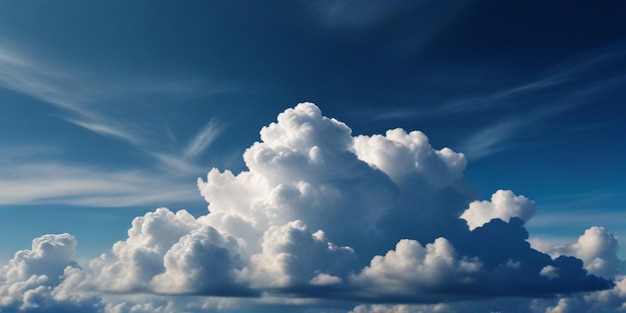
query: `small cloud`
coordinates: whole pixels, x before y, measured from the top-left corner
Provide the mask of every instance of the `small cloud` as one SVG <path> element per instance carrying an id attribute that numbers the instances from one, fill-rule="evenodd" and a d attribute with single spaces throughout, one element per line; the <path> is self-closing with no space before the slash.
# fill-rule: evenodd
<path id="1" fill-rule="evenodd" d="M 491 220 L 497 218 L 508 222 L 511 217 L 517 217 L 524 221 L 528 221 L 535 213 L 535 203 L 523 196 L 516 196 L 511 190 L 499 190 L 493 194 L 490 201 L 474 201 L 470 203 L 468 208 L 463 213 L 460 218 L 465 220 L 471 230 L 482 226 Z"/>
<path id="2" fill-rule="evenodd" d="M 185 148 L 183 153 L 183 157 L 187 159 L 194 159 L 201 153 L 219 136 L 223 129 L 223 127 L 215 120 L 210 120 L 192 139 Z"/>

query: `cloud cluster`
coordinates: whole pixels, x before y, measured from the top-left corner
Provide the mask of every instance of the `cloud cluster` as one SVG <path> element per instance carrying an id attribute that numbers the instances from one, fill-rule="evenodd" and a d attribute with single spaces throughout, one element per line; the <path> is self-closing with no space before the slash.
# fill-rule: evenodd
<path id="1" fill-rule="evenodd" d="M 112 251 L 80 267 L 72 259 L 76 242 L 70 235 L 48 235 L 34 240 L 32 249 L 19 252 L 2 270 L 0 294 L 3 307 L 35 308 L 35 304 L 58 301 L 91 306 L 92 311 L 133 311 L 123 304 L 111 302 L 111 296 L 92 298 L 93 293 L 225 296 L 331 299 L 374 302 L 429 303 L 515 296 L 546 296 L 611 289 L 617 263 L 615 238 L 599 227 L 590 229 L 574 245 L 543 252 L 531 248 L 524 224 L 535 212 L 534 202 L 511 191 L 497 190 L 489 201 L 476 201 L 461 177 L 467 163 L 464 155 L 448 148 L 434 149 L 423 132 L 394 129 L 383 135 L 355 136 L 346 124 L 322 115 L 320 109 L 312 103 L 302 103 L 279 114 L 277 121 L 261 129 L 260 139 L 244 152 L 244 160 L 248 170 L 237 173 L 212 169 L 205 180 L 199 179 L 198 186 L 208 205 L 209 214 L 197 218 L 183 210 L 176 212 L 161 208 L 134 219 L 127 238 L 113 245 Z M 357 306 L 353 312 L 405 312 L 409 307 L 377 306 Z M 449 306 L 426 306 L 433 312 L 444 312 Z M 44 288 L 47 292 L 30 297 L 28 291 Z"/>
<path id="2" fill-rule="evenodd" d="M 50 235 L 52 234 L 39 237 L 33 240 L 31 249 L 18 251 L 6 266 L 0 267 L 0 307 L 2 311 L 39 312 L 57 312 L 86 310 L 91 311 L 96 310 L 100 304 L 98 300 L 69 294 L 66 287 L 77 282 L 69 277 L 80 272 L 78 265 L 74 259 L 76 243 L 76 238 L 68 234 Z"/>

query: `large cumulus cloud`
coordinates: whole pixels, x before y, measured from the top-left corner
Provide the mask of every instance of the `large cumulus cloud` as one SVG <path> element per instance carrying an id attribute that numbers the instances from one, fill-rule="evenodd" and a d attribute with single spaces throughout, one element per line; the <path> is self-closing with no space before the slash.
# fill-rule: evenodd
<path id="1" fill-rule="evenodd" d="M 425 134 L 418 131 L 390 130 L 385 135 L 355 136 L 347 125 L 335 119 L 323 116 L 319 108 L 311 103 L 302 103 L 279 114 L 277 121 L 261 129 L 260 140 L 248 148 L 243 155 L 247 170 L 237 173 L 212 168 L 205 180 L 198 179 L 199 190 L 208 203 L 209 214 L 197 218 L 183 210 L 176 212 L 161 208 L 134 219 L 127 238 L 113 245 L 112 251 L 79 267 L 72 258 L 76 241 L 70 235 L 51 235 L 38 238 L 31 250 L 20 252 L 0 271 L 2 304 L 6 308 L 61 300 L 90 305 L 100 311 L 132 311 L 129 306 L 113 302 L 111 294 L 157 294 L 182 297 L 191 295 L 330 299 L 336 298 L 354 301 L 428 303 L 517 296 L 548 296 L 611 289 L 615 265 L 613 238 L 599 229 L 591 229 L 574 245 L 541 252 L 530 246 L 524 223 L 535 214 L 535 203 L 511 191 L 497 190 L 489 201 L 479 201 L 461 177 L 467 163 L 464 155 L 448 148 L 434 149 Z M 402 312 L 414 307 L 380 306 L 356 306 L 355 312 L 388 310 Z M 90 297 L 72 298 L 72 290 L 79 294 L 110 293 L 97 301 Z M 27 292 L 41 287 L 50 289 L 48 293 L 38 292 L 32 296 Z M 442 311 L 451 307 L 431 305 L 419 307 Z"/>

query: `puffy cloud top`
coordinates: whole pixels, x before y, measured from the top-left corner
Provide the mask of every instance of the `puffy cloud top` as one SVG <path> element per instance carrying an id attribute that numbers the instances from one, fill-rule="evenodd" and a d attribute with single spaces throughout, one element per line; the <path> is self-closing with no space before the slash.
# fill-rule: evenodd
<path id="1" fill-rule="evenodd" d="M 383 256 L 375 256 L 369 266 L 365 267 L 359 274 L 352 277 L 353 281 L 364 289 L 374 297 L 386 297 L 390 298 L 403 297 L 409 298 L 431 293 L 435 294 L 442 290 L 451 289 L 457 289 L 459 285 L 469 284 L 475 282 L 474 277 L 482 270 L 482 265 L 478 259 L 460 258 L 456 253 L 450 242 L 444 238 L 438 238 L 432 243 L 425 246 L 414 240 L 404 239 L 399 241 L 394 250 L 390 250 Z"/>
<path id="2" fill-rule="evenodd" d="M 430 187 L 436 190 L 448 185 L 453 181 L 461 177 L 467 163 L 466 159 L 462 153 L 457 153 L 448 148 L 437 150 L 432 148 L 425 134 L 419 131 L 413 131 L 409 133 L 402 129 L 397 128 L 386 132 L 385 136 L 379 135 L 367 136 L 361 135 L 354 138 L 354 149 L 358 158 L 379 169 L 386 173 L 391 179 L 400 184 L 409 177 L 416 176 L 423 180 L 425 187 Z"/>
<path id="3" fill-rule="evenodd" d="M 546 246 L 540 247 L 544 252 L 556 257 L 560 255 L 567 255 L 574 256 L 582 260 L 587 271 L 592 274 L 609 279 L 615 277 L 618 273 L 621 262 L 617 256 L 617 238 L 603 227 L 594 226 L 589 228 L 578 238 L 577 242 L 567 245 Z"/>
<path id="4" fill-rule="evenodd" d="M 113 260 L 106 256 L 94 263 L 101 267 L 97 284 L 103 289 L 113 291 L 142 291 L 147 289 L 153 277 L 163 272 L 164 268 L 164 258 L 173 245 L 179 242 L 181 238 L 200 226 L 196 219 L 184 210 L 174 213 L 163 207 L 153 212 L 148 213 L 144 216 L 135 218 L 132 223 L 132 227 L 128 232 L 128 239 L 113 244 Z"/>
<path id="5" fill-rule="evenodd" d="M 499 190 L 491 196 L 491 201 L 474 201 L 470 203 L 468 209 L 466 209 L 460 217 L 466 221 L 472 230 L 483 225 L 493 219 L 497 218 L 508 222 L 511 217 L 517 217 L 524 221 L 528 221 L 535 213 L 535 206 L 534 202 L 521 195 L 517 197 L 511 190 Z"/>
<path id="6" fill-rule="evenodd" d="M 0 268 L 0 310 L 10 312 L 70 312 L 83 310 L 87 312 L 96 310 L 97 302 L 71 299 L 67 298 L 67 293 L 62 290 L 60 286 L 65 283 L 69 273 L 79 271 L 78 265 L 73 259 L 77 242 L 75 238 L 68 234 L 49 234 L 33 239 L 31 250 L 24 250 L 18 251 L 8 264 Z"/>
<path id="7" fill-rule="evenodd" d="M 77 242 L 75 238 L 68 234 L 64 234 L 54 235 L 50 234 L 39 237 L 33 240 L 31 250 L 23 250 L 16 253 L 13 259 L 10 260 L 8 265 L 4 266 L 0 272 L 0 278 L 7 283 L 22 281 L 30 278 L 36 276 L 50 284 L 57 284 L 66 267 L 76 265 L 73 259 Z"/>

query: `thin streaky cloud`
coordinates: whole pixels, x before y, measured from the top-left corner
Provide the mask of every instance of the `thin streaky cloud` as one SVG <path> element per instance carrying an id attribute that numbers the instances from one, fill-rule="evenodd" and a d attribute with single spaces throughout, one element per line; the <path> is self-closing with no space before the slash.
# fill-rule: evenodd
<path id="1" fill-rule="evenodd" d="M 506 149 L 510 147 L 502 144 L 505 141 L 518 132 L 521 127 L 531 122 L 529 120 L 515 119 L 510 119 L 512 120 L 503 121 L 490 126 L 479 131 L 473 134 L 464 141 L 460 149 L 468 158 L 470 160 L 476 160 Z"/>
<path id="2" fill-rule="evenodd" d="M 540 227 L 547 227 L 551 228 L 561 226 L 572 226 L 570 227 L 587 226 L 601 224 L 605 226 L 610 226 L 613 228 L 617 225 L 623 225 L 626 221 L 626 214 L 622 212 L 617 212 L 599 213 L 595 210 L 586 210 L 588 211 L 572 212 L 552 212 L 546 211 L 536 217 L 528 222 L 529 227 L 539 228 Z"/>
<path id="3" fill-rule="evenodd" d="M 440 116 L 455 115 L 484 110 L 503 105 L 510 105 L 517 103 L 517 99 L 524 95 L 564 83 L 564 81 L 546 79 L 542 79 L 536 81 L 502 90 L 486 95 L 445 102 L 434 109 L 410 109 L 404 108 L 396 110 L 387 110 L 383 113 L 376 114 L 375 119 L 380 120 L 398 119 L 429 118 Z"/>
<path id="4" fill-rule="evenodd" d="M 193 137 L 186 147 L 183 154 L 184 158 L 189 159 L 194 159 L 201 153 L 222 133 L 223 127 L 214 119 L 212 119 Z"/>
<path id="5" fill-rule="evenodd" d="M 9 45 L 4 45 L 0 50 L 0 87 L 32 97 L 54 106 L 61 110 L 59 117 L 67 122 L 102 136 L 112 138 L 131 145 L 150 156 L 159 163 L 158 167 L 165 169 L 169 172 L 200 173 L 193 160 L 208 147 L 223 130 L 223 126 L 218 123 L 216 119 L 211 120 L 182 149 L 174 147 L 163 146 L 163 143 L 152 140 L 154 136 L 135 124 L 128 126 L 122 121 L 114 119 L 103 112 L 96 105 L 105 98 L 104 94 L 109 88 L 102 90 L 97 90 L 87 87 L 93 85 L 98 85 L 91 79 L 73 71 L 59 68 L 30 56 L 26 53 L 20 53 Z M 202 82 L 195 80 L 190 86 L 183 83 L 169 84 L 170 88 L 165 92 L 179 96 L 189 92 L 198 95 L 200 86 L 207 89 Z M 150 92 L 159 90 L 159 88 L 151 88 L 147 79 L 138 86 L 139 92 Z M 70 92 L 68 86 L 86 86 L 79 92 Z M 120 90 L 115 86 L 110 86 L 114 91 L 123 94 L 131 91 Z M 162 86 L 167 83 L 151 81 L 153 86 Z M 172 153 L 167 151 L 177 151 Z"/>
<path id="6" fill-rule="evenodd" d="M 71 123 L 89 130 L 95 133 L 109 137 L 113 137 L 132 144 L 138 146 L 142 145 L 143 140 L 132 135 L 128 132 L 124 131 L 122 128 L 104 124 L 93 121 L 81 120 L 73 118 L 67 118 L 66 116 L 65 120 Z"/>
<path id="7" fill-rule="evenodd" d="M 186 175 L 187 174 L 199 175 L 199 173 L 203 173 L 206 169 L 198 164 L 192 160 L 186 159 L 177 154 L 168 153 L 160 152 L 148 152 L 150 156 L 159 161 L 157 165 L 162 171 L 174 176 Z"/>
<path id="8" fill-rule="evenodd" d="M 366 1 L 343 0 L 341 1 L 319 1 L 315 3 L 313 12 L 317 13 L 317 16 L 322 23 L 328 26 L 335 27 L 365 27 L 385 19 L 406 8 L 408 3 L 415 3 L 398 0 L 393 0 L 382 2 L 368 0 Z M 421 5 L 422 0 L 417 3 Z"/>
<path id="9" fill-rule="evenodd" d="M 77 93 L 63 93 L 60 85 L 52 83 L 57 81 L 69 79 L 67 75 L 62 74 L 63 72 L 27 58 L 22 54 L 15 53 L 4 47 L 0 47 L 0 87 L 27 95 L 62 108 L 70 110 L 79 113 L 80 111 L 78 107 L 75 103 L 84 100 L 79 98 Z"/>
<path id="10" fill-rule="evenodd" d="M 506 104 L 505 100 L 522 94 L 535 92 L 564 83 L 562 80 L 551 78 L 547 78 L 514 87 L 484 96 L 483 96 L 455 101 L 445 103 L 434 112 L 431 114 L 438 115 L 460 114 L 472 111 L 477 111 L 487 109 L 497 105 Z M 516 103 L 512 101 L 508 103 Z"/>
<path id="11" fill-rule="evenodd" d="M 589 51 L 556 66 L 546 72 L 543 77 L 534 81 L 503 90 L 484 96 L 466 99 L 445 103 L 431 114 L 442 115 L 462 113 L 487 109 L 497 106 L 517 103 L 514 101 L 508 101 L 528 94 L 538 92 L 574 81 L 582 77 L 587 73 L 604 65 L 611 61 L 626 57 L 626 42 L 620 42 L 593 51 Z M 608 82 L 615 78 L 604 78 Z"/>
<path id="12" fill-rule="evenodd" d="M 71 164 L 43 162 L 30 162 L 16 165 L 13 161 L 11 166 L 3 166 L 0 181 L 0 205 L 64 204 L 89 206 L 90 207 L 126 207 L 140 204 L 144 205 L 149 204 L 159 205 L 166 201 L 177 199 L 182 202 L 198 198 L 197 194 L 193 189 L 193 182 L 187 183 L 170 179 L 163 180 L 161 176 L 143 171 L 114 171 Z"/>
<path id="13" fill-rule="evenodd" d="M 476 160 L 507 149 L 514 147 L 514 144 L 505 144 L 512 137 L 519 134 L 525 127 L 536 122 L 572 108 L 573 102 L 564 101 L 565 104 L 553 106 L 546 106 L 534 111 L 521 115 L 517 115 L 513 117 L 496 122 L 472 134 L 465 139 L 461 145 L 460 151 L 464 153 L 470 160 Z"/>
<path id="14" fill-rule="evenodd" d="M 525 127 L 545 119 L 551 118 L 561 113 L 592 103 L 593 96 L 599 93 L 621 85 L 626 76 L 620 76 L 618 77 L 595 83 L 589 86 L 585 89 L 581 89 L 564 97 L 547 102 L 538 109 L 526 113 L 518 114 L 515 116 L 507 119 L 501 120 L 470 135 L 462 142 L 460 150 L 465 153 L 469 160 L 476 160 L 501 151 L 514 147 L 513 143 L 507 146 L 506 142 L 512 137 L 521 133 Z"/>
<path id="15" fill-rule="evenodd" d="M 569 200 L 572 202 L 580 202 L 581 200 L 592 201 L 597 200 L 601 200 L 618 197 L 622 197 L 626 200 L 626 195 L 616 191 L 599 190 L 593 191 L 579 193 L 569 194 L 559 194 L 541 197 L 542 201 L 557 200 L 561 202 L 565 200 Z"/>
<path id="16" fill-rule="evenodd" d="M 579 79 L 584 78 L 589 72 L 626 57 L 626 41 L 622 41 L 594 50 L 585 52 L 546 71 L 543 76 L 533 81 L 503 89 L 486 95 L 455 100 L 445 102 L 433 109 L 411 109 L 405 108 L 374 113 L 374 119 L 378 120 L 401 119 L 419 119 L 476 112 L 504 106 L 513 106 L 525 103 L 524 98 L 543 91 L 575 82 Z M 611 85 L 624 79 L 619 75 L 618 77 L 604 77 L 594 85 Z"/>
<path id="17" fill-rule="evenodd" d="M 55 67 L 29 57 L 24 53 L 18 53 L 5 46 L 0 49 L 0 86 L 6 89 L 21 93 L 55 106 L 64 111 L 67 115 L 61 117 L 66 121 L 102 135 L 113 137 L 135 144 L 141 141 L 136 135 L 132 135 L 125 129 L 107 121 L 104 117 L 89 106 L 92 98 L 85 95 L 90 92 L 68 92 L 68 86 L 83 86 L 88 83 L 82 80 L 85 78 L 78 77 L 76 73 Z"/>
<path id="18" fill-rule="evenodd" d="M 584 52 L 546 71 L 546 76 L 551 77 L 555 80 L 559 79 L 566 80 L 583 76 L 586 72 L 603 66 L 610 65 L 614 62 L 626 57 L 626 40 L 621 40 L 597 49 Z"/>

